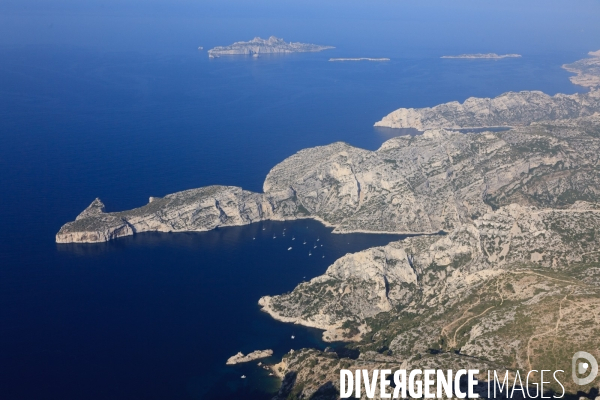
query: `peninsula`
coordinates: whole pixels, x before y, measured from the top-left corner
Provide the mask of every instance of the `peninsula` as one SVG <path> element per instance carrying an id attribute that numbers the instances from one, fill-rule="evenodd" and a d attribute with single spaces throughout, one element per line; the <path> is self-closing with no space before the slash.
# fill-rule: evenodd
<path id="1" fill-rule="evenodd" d="M 235 355 L 231 357 L 227 360 L 226 365 L 236 365 L 234 364 L 249 362 L 258 359 L 269 357 L 273 355 L 273 350 L 267 349 L 269 350 L 257 350 L 252 352 L 245 355 L 241 352 L 239 352 Z"/>
<path id="2" fill-rule="evenodd" d="M 562 66 L 565 70 L 576 74 L 577 75 L 570 77 L 571 83 L 585 87 L 596 88 L 600 87 L 600 50 L 588 53 L 591 57 L 580 60 L 570 64 L 566 64 Z"/>
<path id="3" fill-rule="evenodd" d="M 390 59 L 388 58 L 330 58 L 329 61 L 332 62 L 354 61 L 370 61 L 379 62 L 390 61 Z"/>
<path id="4" fill-rule="evenodd" d="M 440 58 L 449 59 L 493 59 L 514 58 L 518 58 L 523 57 L 519 54 L 509 54 L 499 55 L 495 53 L 478 53 L 474 54 L 465 54 L 457 55 L 443 56 Z"/>
<path id="5" fill-rule="evenodd" d="M 224 55 L 255 55 L 262 54 L 285 53 L 310 52 L 317 52 L 335 48 L 331 46 L 325 46 L 295 42 L 285 42 L 283 39 L 272 36 L 267 39 L 257 37 L 247 42 L 240 41 L 228 46 L 219 46 L 207 51 L 210 58 L 215 58 Z"/>

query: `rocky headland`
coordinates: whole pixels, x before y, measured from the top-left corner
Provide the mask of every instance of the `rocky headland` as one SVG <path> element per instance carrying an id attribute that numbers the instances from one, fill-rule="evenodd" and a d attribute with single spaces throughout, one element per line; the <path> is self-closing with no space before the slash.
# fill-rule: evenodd
<path id="1" fill-rule="evenodd" d="M 226 365 L 233 365 L 241 363 L 249 362 L 258 359 L 269 357 L 273 355 L 273 350 L 268 349 L 266 350 L 257 350 L 252 352 L 245 355 L 241 352 L 239 352 L 235 355 L 231 357 L 227 360 Z"/>
<path id="2" fill-rule="evenodd" d="M 571 64 L 567 64 L 563 65 L 563 68 L 570 72 L 577 74 L 570 78 L 571 82 L 577 85 L 593 88 L 600 88 L 600 50 L 597 51 L 588 53 L 591 57 L 577 61 Z"/>
<path id="3" fill-rule="evenodd" d="M 218 46 L 212 49 L 208 50 L 209 57 L 214 58 L 224 55 L 256 55 L 261 54 L 284 53 L 309 52 L 317 52 L 335 48 L 331 46 L 325 46 L 295 42 L 285 42 L 283 39 L 272 36 L 267 39 L 257 37 L 247 42 L 240 41 L 228 46 Z"/>
<path id="4" fill-rule="evenodd" d="M 590 57 L 562 67 L 578 75 L 571 78 L 573 83 L 590 88 L 588 93 L 570 95 L 558 94 L 553 96 L 537 91 L 507 92 L 495 98 L 469 98 L 462 103 L 455 101 L 427 108 L 401 108 L 392 112 L 376 123 L 375 126 L 394 128 L 414 128 L 420 130 L 447 128 L 448 129 L 506 127 L 524 125 L 545 120 L 568 119 L 591 115 L 600 110 L 600 52 L 589 52 Z"/>
<path id="5" fill-rule="evenodd" d="M 509 54 L 499 55 L 495 53 L 477 53 L 473 54 L 469 54 L 453 55 L 443 56 L 440 58 L 447 59 L 493 59 L 514 58 L 518 58 L 523 57 L 519 54 Z"/>
<path id="6" fill-rule="evenodd" d="M 146 206 L 123 212 L 105 212 L 103 203 L 97 199 L 72 222 L 65 224 L 55 236 L 58 243 L 86 243 L 101 242 L 146 231 L 172 232 L 205 231 L 218 227 L 243 225 L 262 220 L 286 220 L 313 218 L 335 228 L 335 232 L 435 233 L 452 229 L 487 213 L 496 207 L 516 202 L 526 205 L 563 208 L 578 200 L 592 200 L 600 190 L 600 179 L 597 166 L 600 145 L 595 128 L 600 115 L 535 124 L 506 131 L 466 134 L 444 130 L 429 130 L 422 135 L 397 137 L 387 141 L 376 151 L 363 150 L 341 142 L 300 151 L 276 166 L 270 171 L 263 185 L 264 193 L 254 193 L 237 187 L 215 186 L 189 190 L 151 199 Z"/>

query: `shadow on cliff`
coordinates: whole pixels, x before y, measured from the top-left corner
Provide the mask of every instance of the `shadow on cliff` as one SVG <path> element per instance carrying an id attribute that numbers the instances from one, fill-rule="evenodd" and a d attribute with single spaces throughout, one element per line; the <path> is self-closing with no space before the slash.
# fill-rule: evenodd
<path id="1" fill-rule="evenodd" d="M 339 393 L 337 389 L 331 381 L 329 381 L 320 387 L 310 398 L 310 400 L 335 400 L 339 398 Z"/>
<path id="2" fill-rule="evenodd" d="M 297 372 L 291 371 L 284 376 L 279 392 L 277 394 L 272 400 L 301 399 L 305 398 L 302 394 L 302 385 L 295 389 L 295 385 L 297 377 Z M 337 389 L 331 381 L 328 381 L 319 388 L 308 400 L 335 400 L 339 398 L 339 393 Z"/>
<path id="3" fill-rule="evenodd" d="M 293 371 L 289 371 L 284 377 L 282 381 L 281 386 L 276 396 L 271 400 L 283 400 L 287 399 L 289 395 L 292 391 L 296 382 L 297 372 Z"/>

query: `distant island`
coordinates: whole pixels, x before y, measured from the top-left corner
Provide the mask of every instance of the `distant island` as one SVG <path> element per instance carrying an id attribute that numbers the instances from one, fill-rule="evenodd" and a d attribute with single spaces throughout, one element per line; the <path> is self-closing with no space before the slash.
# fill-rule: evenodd
<path id="1" fill-rule="evenodd" d="M 325 46 L 295 42 L 285 42 L 283 39 L 272 36 L 268 39 L 264 39 L 257 37 L 247 42 L 236 42 L 228 46 L 218 46 L 207 51 L 210 58 L 216 58 L 225 55 L 253 55 L 275 53 L 317 52 L 335 48 L 331 46 Z"/>
<path id="2" fill-rule="evenodd" d="M 453 56 L 443 56 L 440 58 L 447 59 L 493 59 L 514 58 L 518 58 L 523 57 L 519 54 L 509 54 L 499 55 L 495 53 L 478 53 L 474 54 L 464 54 Z"/>
<path id="3" fill-rule="evenodd" d="M 390 59 L 388 58 L 330 58 L 329 60 L 330 62 L 347 61 L 372 61 L 379 62 L 390 61 Z"/>

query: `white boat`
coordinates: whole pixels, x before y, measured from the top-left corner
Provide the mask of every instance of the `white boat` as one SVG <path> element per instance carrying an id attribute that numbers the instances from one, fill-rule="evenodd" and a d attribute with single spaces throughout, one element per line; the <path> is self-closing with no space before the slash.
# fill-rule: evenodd
<path id="1" fill-rule="evenodd" d="M 318 237 L 317 241 L 321 240 L 319 239 Z"/>
<path id="2" fill-rule="evenodd" d="M 293 335 L 291 335 L 291 339 L 295 339 L 295 336 Z"/>
<path id="3" fill-rule="evenodd" d="M 305 246 L 306 242 L 306 241 L 304 241 L 303 243 Z"/>
<path id="4" fill-rule="evenodd" d="M 321 257 L 324 258 L 324 255 Z"/>
<path id="5" fill-rule="evenodd" d="M 317 248 L 316 244 L 314 247 L 315 248 Z"/>
<path id="6" fill-rule="evenodd" d="M 310 251 L 308 255 L 311 256 L 312 254 Z"/>
<path id="7" fill-rule="evenodd" d="M 255 240 L 255 237 L 253 237 L 253 240 Z"/>
<path id="8" fill-rule="evenodd" d="M 288 251 L 293 249 L 291 248 L 293 247 L 290 247 L 289 246 Z"/>
<path id="9" fill-rule="evenodd" d="M 263 227 L 262 230 L 265 231 L 267 229 Z"/>
<path id="10" fill-rule="evenodd" d="M 292 240 L 295 240 L 295 237 L 292 237 Z"/>
<path id="11" fill-rule="evenodd" d="M 274 239 L 277 237 L 274 235 L 273 238 Z"/>
<path id="12" fill-rule="evenodd" d="M 245 379 L 246 377 L 247 376 L 243 375 L 242 374 L 241 379 Z"/>

